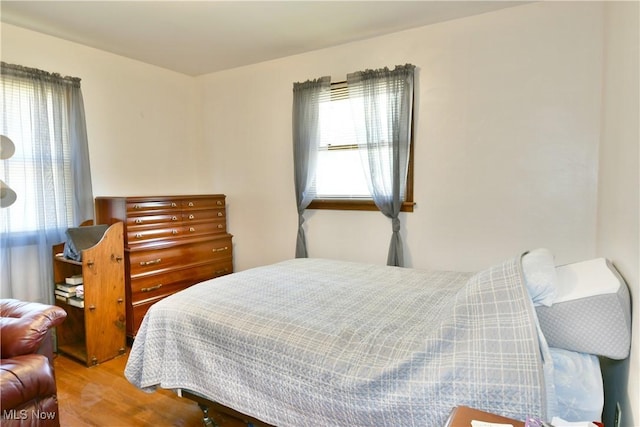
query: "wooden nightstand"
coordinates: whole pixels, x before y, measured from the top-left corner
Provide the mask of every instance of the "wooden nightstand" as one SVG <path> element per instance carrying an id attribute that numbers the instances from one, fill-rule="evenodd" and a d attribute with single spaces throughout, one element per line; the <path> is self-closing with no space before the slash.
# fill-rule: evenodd
<path id="1" fill-rule="evenodd" d="M 514 427 L 524 427 L 524 423 L 520 421 L 497 415 L 478 410 L 464 406 L 458 406 L 453 409 L 444 427 L 470 427 L 472 420 L 503 424 L 510 424 Z"/>

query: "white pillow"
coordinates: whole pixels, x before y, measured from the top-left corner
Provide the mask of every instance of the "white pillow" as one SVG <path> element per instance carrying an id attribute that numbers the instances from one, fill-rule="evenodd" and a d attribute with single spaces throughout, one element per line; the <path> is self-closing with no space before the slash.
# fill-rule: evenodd
<path id="1" fill-rule="evenodd" d="M 615 294 L 621 285 L 614 272 L 615 268 L 604 258 L 599 258 L 591 260 L 569 264 L 557 267 L 556 270 L 558 279 L 557 284 L 557 297 L 554 303 L 560 303 L 574 300 L 582 298 L 587 298 L 600 295 Z"/>
<path id="2" fill-rule="evenodd" d="M 553 256 L 549 250 L 544 248 L 540 248 L 528 252 L 523 255 L 522 262 L 525 283 L 529 294 L 535 306 L 543 305 L 548 307 L 552 305 L 556 297 L 557 291 L 557 274 Z"/>

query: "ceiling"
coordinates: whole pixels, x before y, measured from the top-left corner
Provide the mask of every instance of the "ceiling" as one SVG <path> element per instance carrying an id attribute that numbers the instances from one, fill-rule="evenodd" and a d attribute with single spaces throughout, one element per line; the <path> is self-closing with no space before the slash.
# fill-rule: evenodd
<path id="1" fill-rule="evenodd" d="M 193 76 L 279 58 L 408 29 L 522 4 L 521 1 L 271 1 L 216 1 L 212 0 L 190 1 L 15 1 L 1 0 L 0 5 L 0 20 L 4 22 Z"/>

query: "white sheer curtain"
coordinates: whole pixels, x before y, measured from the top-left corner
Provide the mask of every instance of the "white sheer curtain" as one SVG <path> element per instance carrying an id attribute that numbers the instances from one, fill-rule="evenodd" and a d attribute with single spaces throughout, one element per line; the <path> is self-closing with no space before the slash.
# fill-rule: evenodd
<path id="1" fill-rule="evenodd" d="M 295 258 L 304 258 L 308 256 L 303 225 L 304 219 L 303 213 L 315 196 L 315 185 L 316 165 L 320 135 L 319 122 L 319 109 L 321 98 L 330 91 L 330 77 L 323 77 L 318 79 L 301 83 L 294 83 L 293 92 L 293 115 L 292 119 L 293 129 L 294 180 L 298 214 L 298 227 Z"/>
<path id="2" fill-rule="evenodd" d="M 387 265 L 404 266 L 403 248 L 400 233 L 401 226 L 399 216 L 405 192 L 410 150 L 412 119 L 413 91 L 415 66 L 408 64 L 403 66 L 397 66 L 393 71 L 387 68 L 357 72 L 347 75 L 350 101 L 354 110 L 354 115 L 363 117 L 363 132 L 359 132 L 358 141 L 364 159 L 368 185 L 374 202 L 383 214 L 392 220 L 392 236 L 388 253 Z"/>
<path id="3" fill-rule="evenodd" d="M 17 200 L 11 205 L 0 210 L 0 296 L 49 303 L 53 303 L 52 262 L 52 245 L 65 241 L 65 230 L 94 217 L 92 188 L 83 101 L 80 85 L 81 80 L 2 62 L 0 78 L 0 95 L 2 99 L 0 133 L 12 140 L 15 146 L 14 156 L 0 163 L 1 179 L 17 193 Z"/>

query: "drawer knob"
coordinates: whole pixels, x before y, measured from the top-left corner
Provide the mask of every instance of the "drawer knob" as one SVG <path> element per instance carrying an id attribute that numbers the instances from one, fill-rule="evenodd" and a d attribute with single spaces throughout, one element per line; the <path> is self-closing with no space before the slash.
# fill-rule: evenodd
<path id="1" fill-rule="evenodd" d="M 173 208 L 177 207 L 177 204 L 174 202 L 172 202 L 171 205 L 171 207 L 175 207 Z"/>
<path id="2" fill-rule="evenodd" d="M 215 249 L 214 247 L 213 252 L 221 252 L 229 249 L 227 248 L 229 247 L 224 246 L 226 247 L 216 248 Z"/>
<path id="3" fill-rule="evenodd" d="M 189 230 L 191 232 L 195 232 L 196 231 L 194 227 L 190 227 Z"/>
<path id="4" fill-rule="evenodd" d="M 224 225 L 220 224 L 219 225 L 218 223 L 217 228 L 220 229 L 224 228 Z"/>
<path id="5" fill-rule="evenodd" d="M 140 205 L 136 204 L 132 207 L 135 209 L 140 209 Z"/>
<path id="6" fill-rule="evenodd" d="M 164 284 L 159 284 L 154 286 L 143 288 L 142 287 L 141 292 L 149 292 L 160 289 L 163 285 Z"/>
<path id="7" fill-rule="evenodd" d="M 175 235 L 177 235 L 179 233 L 178 230 L 174 230 L 176 229 L 172 230 L 172 234 Z"/>
<path id="8" fill-rule="evenodd" d="M 195 215 L 191 214 L 188 216 L 189 221 L 190 220 L 191 220 L 195 219 Z"/>
<path id="9" fill-rule="evenodd" d="M 137 233 L 135 236 L 135 238 L 139 239 L 143 237 L 142 233 Z"/>
<path id="10" fill-rule="evenodd" d="M 137 224 L 141 224 L 143 221 L 143 220 L 139 218 L 135 220 L 136 225 Z"/>
<path id="11" fill-rule="evenodd" d="M 157 258 L 159 259 L 156 259 L 148 261 L 144 261 L 140 262 L 140 266 L 146 266 L 158 264 L 163 260 L 161 258 Z"/>
<path id="12" fill-rule="evenodd" d="M 224 214 L 222 212 L 218 212 L 217 215 L 219 217 L 223 217 Z"/>
<path id="13" fill-rule="evenodd" d="M 223 204 L 222 201 L 219 200 L 215 203 L 219 206 L 221 206 Z"/>
<path id="14" fill-rule="evenodd" d="M 177 221 L 178 219 L 178 217 L 176 216 L 172 216 L 172 221 Z"/>
<path id="15" fill-rule="evenodd" d="M 192 202 L 188 202 L 188 206 L 191 207 L 195 206 L 194 205 L 194 203 Z"/>

